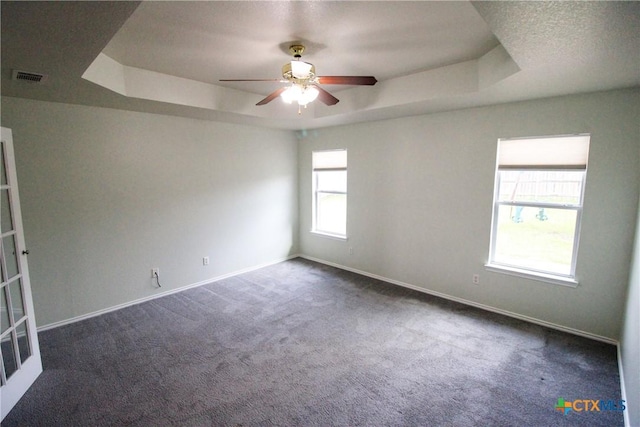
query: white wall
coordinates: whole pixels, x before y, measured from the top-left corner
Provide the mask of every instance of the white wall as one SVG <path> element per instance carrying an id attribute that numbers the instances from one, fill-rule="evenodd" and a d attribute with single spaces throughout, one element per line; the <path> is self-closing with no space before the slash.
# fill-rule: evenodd
<path id="1" fill-rule="evenodd" d="M 633 254 L 627 301 L 620 345 L 621 370 L 624 376 L 623 380 L 626 392 L 627 408 L 627 414 L 630 426 L 640 426 L 640 310 L 640 206 L 639 208 L 636 226 L 635 246 Z"/>
<path id="2" fill-rule="evenodd" d="M 10 98 L 2 98 L 2 125 L 13 130 L 20 193 L 37 323 L 42 326 L 72 318 L 287 257 L 297 252 L 297 147 L 294 135 L 290 132 L 148 114 Z M 153 286 L 149 269 L 160 268 L 162 290 Z M 210 256 L 211 264 L 206 267 L 202 265 L 202 256 Z"/>
<path id="3" fill-rule="evenodd" d="M 422 288 L 612 340 L 619 339 L 629 273 L 633 235 L 629 232 L 636 220 L 640 180 L 640 161 L 638 154 L 640 139 L 640 92 L 636 89 L 554 98 L 324 129 L 300 133 L 299 163 L 300 185 L 300 247 L 303 254 Z M 571 288 L 487 271 L 483 268 L 488 256 L 497 139 L 501 137 L 535 136 L 580 133 L 591 133 L 591 143 L 577 272 L 579 287 Z M 311 150 L 346 147 L 348 151 L 348 242 L 311 235 Z M 471 283 L 473 273 L 480 273 L 480 286 Z"/>

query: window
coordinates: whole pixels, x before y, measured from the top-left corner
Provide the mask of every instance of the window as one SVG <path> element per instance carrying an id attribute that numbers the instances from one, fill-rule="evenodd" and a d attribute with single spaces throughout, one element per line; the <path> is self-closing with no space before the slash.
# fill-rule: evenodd
<path id="1" fill-rule="evenodd" d="M 312 231 L 337 237 L 346 238 L 347 177 L 347 150 L 330 150 L 328 151 L 317 151 L 312 153 L 313 175 L 313 210 Z"/>
<path id="2" fill-rule="evenodd" d="M 575 273 L 590 135 L 516 139 L 499 139 L 498 148 L 490 252 L 488 267 L 545 278 L 553 281 L 575 283 Z"/>

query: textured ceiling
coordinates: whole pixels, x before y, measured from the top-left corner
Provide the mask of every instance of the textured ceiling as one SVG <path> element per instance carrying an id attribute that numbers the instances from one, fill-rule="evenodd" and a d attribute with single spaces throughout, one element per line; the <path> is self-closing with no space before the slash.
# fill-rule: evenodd
<path id="1" fill-rule="evenodd" d="M 245 83 L 219 83 L 218 79 L 241 78 L 280 78 L 282 65 L 291 59 L 288 48 L 294 41 L 305 44 L 304 60 L 314 63 L 320 75 L 375 75 L 380 81 L 417 72 L 478 58 L 499 44 L 483 20 L 469 2 L 202 2 L 190 3 L 187 7 L 175 2 L 144 2 L 133 14 L 106 47 L 104 53 L 122 64 L 204 82 L 246 90 L 250 85 L 260 93 L 269 93 L 265 88 Z"/>
<path id="2" fill-rule="evenodd" d="M 635 86 L 640 86 L 640 2 L 470 2 L 320 1 L 86 2 L 2 2 L 0 10 L 2 17 L 2 95 L 81 104 L 290 129 L 306 129 L 551 96 Z M 374 87 L 327 86 L 341 101 L 331 108 L 316 102 L 298 116 L 296 107 L 276 101 L 258 108 L 255 103 L 281 83 L 221 83 L 222 78 L 279 78 L 281 66 L 289 60 L 288 45 L 300 41 L 308 47 L 302 59 L 314 63 L 319 75 L 375 75 L 380 82 Z M 39 85 L 10 80 L 13 69 L 49 74 L 47 82 Z"/>
<path id="3" fill-rule="evenodd" d="M 496 35 L 515 61 L 523 68 L 532 69 L 554 62 L 561 68 L 610 64 L 614 68 L 627 61 L 637 61 L 640 54 L 639 34 L 640 30 L 640 4 L 636 2 L 600 2 L 586 1 L 584 2 L 524 2 L 520 3 L 508 2 L 478 2 L 474 5 L 487 21 Z"/>

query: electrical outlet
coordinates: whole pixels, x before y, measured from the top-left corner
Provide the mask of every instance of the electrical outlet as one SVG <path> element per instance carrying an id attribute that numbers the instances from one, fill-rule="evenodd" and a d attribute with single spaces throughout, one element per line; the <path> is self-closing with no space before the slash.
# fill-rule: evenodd
<path id="1" fill-rule="evenodd" d="M 159 268 L 152 268 L 151 271 L 151 278 L 156 278 L 156 276 L 159 276 Z"/>
<path id="2" fill-rule="evenodd" d="M 480 283 L 480 279 L 479 274 L 473 274 L 472 280 L 473 284 L 479 285 L 478 284 Z"/>
<path id="3" fill-rule="evenodd" d="M 203 258 L 203 265 L 205 266 L 209 265 L 209 258 L 210 257 L 206 256 L 204 257 Z"/>

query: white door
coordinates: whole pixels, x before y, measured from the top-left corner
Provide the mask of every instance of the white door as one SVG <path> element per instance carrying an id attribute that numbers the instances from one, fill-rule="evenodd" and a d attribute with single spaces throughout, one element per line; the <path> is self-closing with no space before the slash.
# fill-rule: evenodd
<path id="1" fill-rule="evenodd" d="M 0 368 L 0 421 L 4 418 L 36 379 L 42 370 L 30 285 L 24 236 L 23 232 L 13 149 L 11 129 L 1 128 L 0 171 L 0 208 L 1 214 L 0 233 L 1 237 L 0 248 Z"/>

